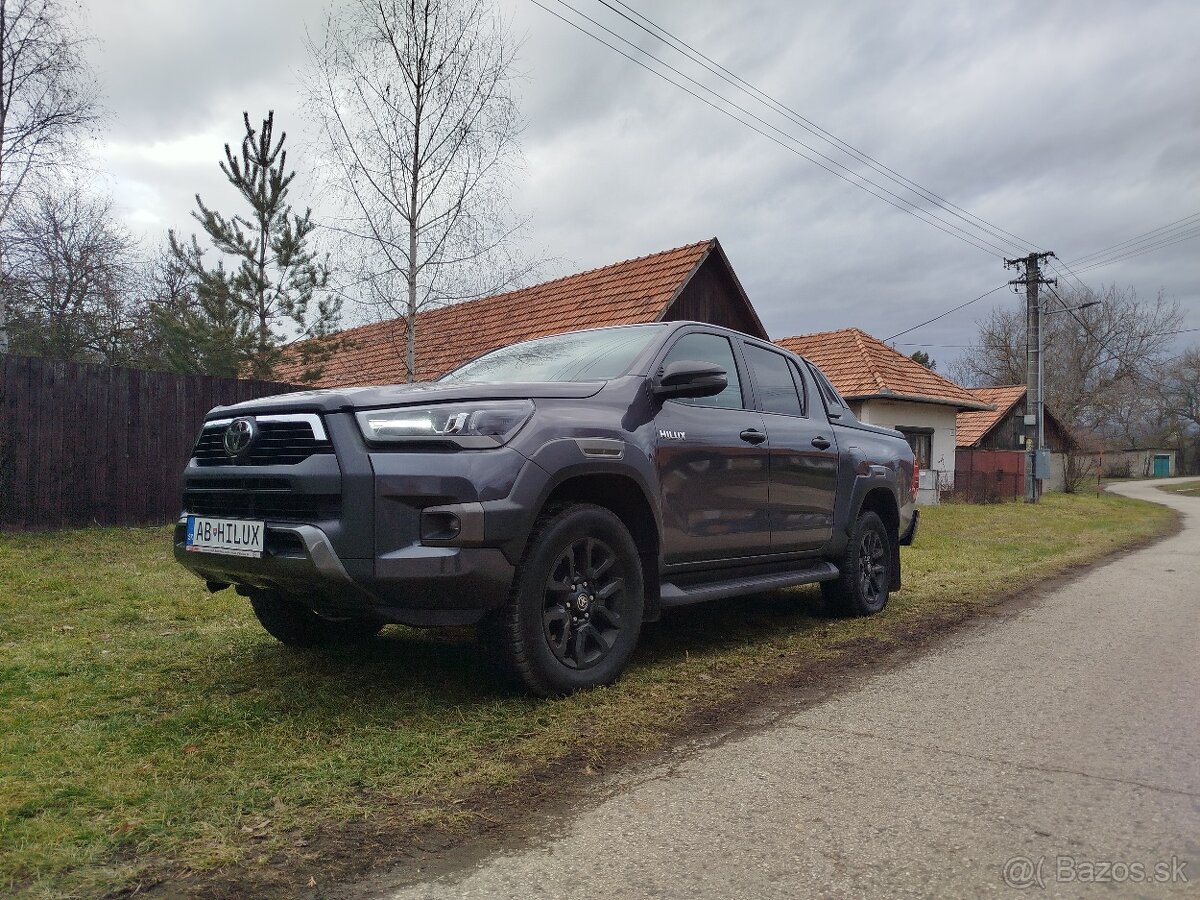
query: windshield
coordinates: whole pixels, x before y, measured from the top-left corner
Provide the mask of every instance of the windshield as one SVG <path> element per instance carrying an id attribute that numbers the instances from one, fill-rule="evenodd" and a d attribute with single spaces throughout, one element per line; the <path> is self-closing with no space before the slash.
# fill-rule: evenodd
<path id="1" fill-rule="evenodd" d="M 659 325 L 645 325 L 592 330 L 563 334 L 516 344 L 496 350 L 466 364 L 443 377 L 441 382 L 560 382 L 606 380 L 625 374 L 631 364 L 650 343 L 658 332 Z"/>

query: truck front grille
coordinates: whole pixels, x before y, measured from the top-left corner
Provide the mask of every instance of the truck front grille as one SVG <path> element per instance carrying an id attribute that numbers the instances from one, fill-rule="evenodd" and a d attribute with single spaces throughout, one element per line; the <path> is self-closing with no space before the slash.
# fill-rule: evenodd
<path id="1" fill-rule="evenodd" d="M 337 518 L 340 512 L 340 496 L 335 494 L 294 493 L 287 479 L 242 478 L 238 479 L 211 479 L 187 485 L 183 495 L 184 512 L 192 514 L 215 517 L 244 518 L 280 521 L 316 521 Z"/>
<path id="2" fill-rule="evenodd" d="M 259 434 L 250 449 L 238 458 L 232 458 L 226 453 L 223 441 L 229 422 L 206 424 L 193 450 L 193 458 L 198 466 L 206 467 L 244 465 L 295 465 L 317 454 L 333 454 L 333 446 L 315 416 L 277 417 L 258 417 Z M 314 428 L 313 419 L 318 423 Z"/>

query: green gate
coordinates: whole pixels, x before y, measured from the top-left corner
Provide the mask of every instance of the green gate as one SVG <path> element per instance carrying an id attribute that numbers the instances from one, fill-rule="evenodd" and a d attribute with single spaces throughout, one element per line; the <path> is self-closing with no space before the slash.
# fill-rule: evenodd
<path id="1" fill-rule="evenodd" d="M 1153 477 L 1166 477 L 1170 475 L 1170 457 L 1167 455 L 1154 455 Z"/>

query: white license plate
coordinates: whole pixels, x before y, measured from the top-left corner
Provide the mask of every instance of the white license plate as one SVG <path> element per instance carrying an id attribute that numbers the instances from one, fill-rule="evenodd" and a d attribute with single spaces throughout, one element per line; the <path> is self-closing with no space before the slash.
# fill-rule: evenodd
<path id="1" fill-rule="evenodd" d="M 239 556 L 262 557 L 265 523 L 260 521 L 236 520 L 189 516 L 187 522 L 186 550 Z"/>

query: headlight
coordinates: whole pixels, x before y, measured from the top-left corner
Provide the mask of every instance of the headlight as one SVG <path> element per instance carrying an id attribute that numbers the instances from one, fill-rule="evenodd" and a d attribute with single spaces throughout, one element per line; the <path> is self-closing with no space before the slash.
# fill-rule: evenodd
<path id="1" fill-rule="evenodd" d="M 499 446 L 507 442 L 533 414 L 534 406 L 529 400 L 516 401 L 486 401 L 471 403 L 457 403 L 363 411 L 356 413 L 358 424 L 366 440 L 374 444 L 437 443 L 453 445 L 468 449 L 482 449 Z"/>

